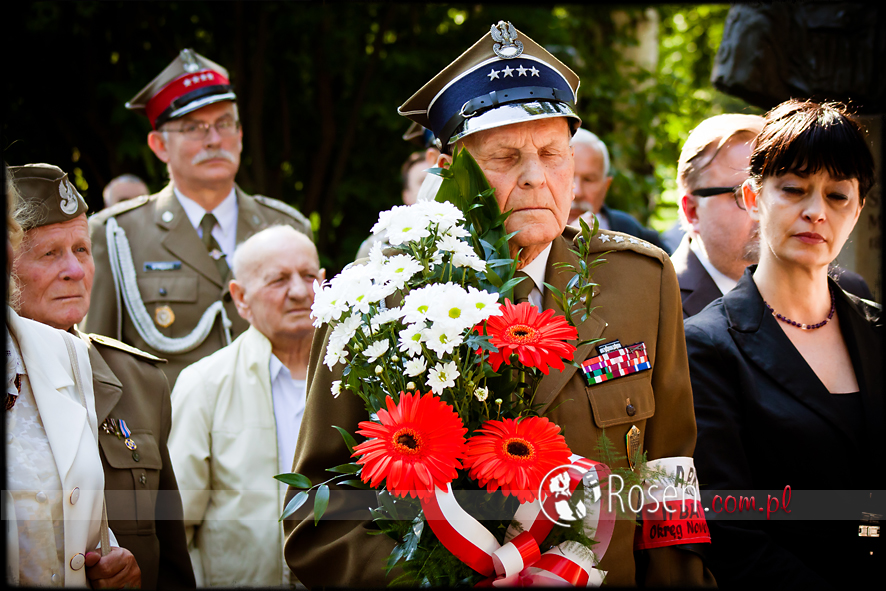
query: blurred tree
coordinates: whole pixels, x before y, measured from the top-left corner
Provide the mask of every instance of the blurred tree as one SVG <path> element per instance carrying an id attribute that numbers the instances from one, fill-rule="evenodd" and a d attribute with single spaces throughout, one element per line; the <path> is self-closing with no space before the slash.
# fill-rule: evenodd
<path id="1" fill-rule="evenodd" d="M 612 192 L 614 204 L 646 220 L 660 203 L 660 194 L 672 181 L 682 139 L 697 121 L 718 112 L 743 109 L 713 90 L 708 79 L 727 10 L 726 6 L 661 6 L 654 9 L 660 14 L 658 67 L 653 71 L 632 68 L 625 48 L 637 43 L 637 26 L 649 9 L 638 6 L 617 9 L 628 18 L 614 19 L 612 5 L 538 5 L 314 3 L 234 2 L 43 2 L 15 3 L 7 12 L 6 56 L 10 56 L 2 140 L 8 164 L 48 161 L 68 170 L 94 210 L 101 208 L 101 189 L 113 177 L 126 171 L 144 177 L 153 191 L 167 183 L 165 169 L 146 146 L 147 119 L 126 110 L 123 104 L 155 76 L 186 46 L 227 67 L 237 92 L 244 129 L 244 151 L 238 181 L 244 190 L 283 199 L 312 217 L 323 262 L 331 274 L 350 261 L 381 210 L 399 203 L 399 167 L 413 148 L 399 138 L 409 123 L 395 109 L 500 19 L 509 20 L 573 68 L 583 78 L 578 103 L 586 127 L 600 134 L 612 149 L 617 172 Z"/>

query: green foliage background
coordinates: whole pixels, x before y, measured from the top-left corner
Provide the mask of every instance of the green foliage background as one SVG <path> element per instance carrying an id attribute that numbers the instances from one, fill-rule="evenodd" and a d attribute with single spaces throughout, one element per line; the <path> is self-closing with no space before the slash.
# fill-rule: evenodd
<path id="1" fill-rule="evenodd" d="M 153 191 L 167 183 L 164 169 L 144 141 L 150 128 L 146 118 L 126 110 L 123 105 L 166 66 L 183 47 L 191 47 L 229 69 L 237 93 L 244 127 L 244 153 L 238 181 L 244 189 L 282 199 L 311 216 L 323 262 L 331 274 L 351 260 L 380 212 L 400 202 L 399 167 L 415 147 L 399 138 L 409 124 L 395 109 L 430 78 L 483 35 L 495 21 L 508 19 L 580 74 L 579 108 L 586 127 L 601 136 L 611 148 L 615 177 L 608 201 L 663 230 L 676 218 L 674 187 L 675 165 L 683 139 L 697 122 L 714 114 L 731 111 L 760 112 L 714 90 L 708 79 L 729 5 L 574 5 L 307 3 L 237 2 L 17 2 L 6 14 L 5 53 L 7 57 L 6 111 L 1 137 L 6 163 L 51 162 L 70 172 L 94 211 L 101 208 L 101 189 L 113 177 L 126 171 L 144 177 Z M 657 22 L 658 61 L 653 72 L 633 68 L 625 50 L 638 44 L 638 23 Z"/>

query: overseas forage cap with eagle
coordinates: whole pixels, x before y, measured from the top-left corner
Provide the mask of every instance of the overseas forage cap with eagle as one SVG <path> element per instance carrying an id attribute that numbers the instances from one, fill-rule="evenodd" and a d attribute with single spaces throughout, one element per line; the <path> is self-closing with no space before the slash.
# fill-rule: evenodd
<path id="1" fill-rule="evenodd" d="M 155 130 L 164 123 L 211 104 L 222 101 L 235 101 L 236 97 L 230 82 L 227 70 L 218 64 L 189 49 L 183 49 L 177 57 L 154 79 L 126 104 L 127 109 L 144 111 Z"/>
<path id="2" fill-rule="evenodd" d="M 437 139 L 437 146 L 442 150 L 470 133 L 539 118 L 568 117 L 573 131 L 582 123 L 575 109 L 580 79 L 567 66 L 508 22 L 498 21 L 487 34 L 427 83 L 398 109 L 399 113 L 433 132 Z"/>
<path id="3" fill-rule="evenodd" d="M 8 170 L 23 200 L 35 205 L 36 215 L 24 221 L 23 230 L 27 231 L 33 228 L 67 221 L 87 212 L 88 208 L 87 204 L 71 182 L 66 173 L 57 166 L 41 163 L 18 166 L 11 166 Z"/>

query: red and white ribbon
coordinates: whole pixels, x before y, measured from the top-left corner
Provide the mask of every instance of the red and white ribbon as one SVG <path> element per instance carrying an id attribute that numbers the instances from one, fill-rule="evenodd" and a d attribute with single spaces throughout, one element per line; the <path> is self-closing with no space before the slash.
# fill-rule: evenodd
<path id="1" fill-rule="evenodd" d="M 644 484 L 644 500 L 642 509 L 638 516 L 641 520 L 641 527 L 636 532 L 634 544 L 635 549 L 648 549 L 674 545 L 697 543 L 710 543 L 710 536 L 699 494 L 698 482 L 693 459 L 689 457 L 669 457 L 647 462 L 647 469 L 652 472 L 664 472 L 665 477 L 655 480 L 647 480 Z"/>
<path id="2" fill-rule="evenodd" d="M 543 490 L 544 498 L 521 504 L 513 519 L 519 526 L 512 525 L 506 534 L 506 543 L 502 546 L 485 527 L 461 507 L 452 492 L 451 485 L 445 490 L 437 489 L 434 495 L 422 501 L 426 520 L 437 537 L 450 552 L 480 574 L 488 576 L 495 572 L 498 578 L 485 581 L 485 586 L 546 586 L 557 585 L 600 586 L 606 573 L 595 568 L 608 547 L 615 524 L 615 512 L 603 510 L 602 495 L 586 492 L 597 497 L 589 504 L 583 522 L 587 534 L 598 542 L 591 548 L 593 560 L 589 560 L 587 552 L 578 553 L 572 550 L 574 543 L 565 542 L 542 554 L 539 547 L 555 524 L 548 516 L 556 516 L 556 495 Z M 586 473 L 592 472 L 587 481 L 603 482 L 610 472 L 608 466 L 573 454 L 569 470 L 571 495 Z"/>

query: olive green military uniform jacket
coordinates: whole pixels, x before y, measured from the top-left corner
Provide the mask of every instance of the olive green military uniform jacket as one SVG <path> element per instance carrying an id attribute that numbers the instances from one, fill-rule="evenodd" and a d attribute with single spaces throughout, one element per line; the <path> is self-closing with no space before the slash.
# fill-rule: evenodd
<path id="1" fill-rule="evenodd" d="M 155 363 L 160 360 L 106 337 L 80 334 L 88 342 L 90 363 L 92 367 L 100 452 L 105 478 L 105 492 L 109 524 L 120 546 L 132 552 L 140 568 L 142 589 L 195 588 L 195 580 L 187 549 L 180 494 L 167 449 L 167 441 L 171 427 L 171 406 L 170 391 L 165 376 Z M 129 446 L 125 437 L 119 437 L 103 425 L 109 417 L 118 421 L 123 420 L 131 433 Z"/>
<path id="2" fill-rule="evenodd" d="M 221 320 L 217 315 L 205 340 L 189 352 L 171 353 L 153 348 L 138 331 L 118 292 L 112 273 L 106 234 L 107 222 L 112 217 L 125 232 L 131 249 L 139 296 L 159 333 L 167 337 L 180 338 L 192 333 L 206 310 L 215 302 L 222 300 L 227 317 L 231 323 L 231 341 L 250 326 L 237 313 L 228 289 L 229 274 L 223 278 L 169 184 L 159 193 L 122 202 L 91 217 L 89 223 L 96 270 L 89 312 L 82 327 L 89 332 L 109 336 L 168 360 L 163 370 L 172 386 L 183 368 L 213 353 L 227 344 Z M 295 209 L 279 201 L 261 196 L 250 196 L 235 186 L 238 208 L 236 243 L 240 244 L 254 234 L 272 225 L 289 225 L 312 237 L 309 221 Z"/>
<path id="3" fill-rule="evenodd" d="M 579 328 L 579 340 L 602 338 L 604 343 L 617 339 L 625 346 L 644 341 L 652 369 L 589 387 L 575 367 L 567 364 L 562 373 L 554 370 L 540 382 L 536 397 L 546 415 L 559 425 L 572 452 L 595 460 L 595 446 L 602 430 L 625 456 L 626 434 L 634 424 L 641 432 L 641 448 L 647 452 L 649 460 L 677 456 L 692 456 L 697 438 L 682 320 L 680 293 L 673 267 L 665 251 L 623 233 L 601 231 L 591 240 L 594 253 L 612 251 L 595 271 L 594 281 L 600 285 L 592 303 L 599 308 Z M 397 575 L 396 569 L 386 581 L 384 564 L 394 542 L 383 535 L 367 536 L 368 522 L 357 521 L 332 498 L 326 517 L 315 527 L 312 514 L 300 521 L 291 519 L 285 522 L 285 558 L 299 580 L 308 586 L 383 586 Z M 347 448 L 332 424 L 355 433 L 359 421 L 368 419 L 361 399 L 345 391 L 336 399 L 330 394 L 331 382 L 341 376 L 342 364 L 331 371 L 322 363 L 330 329 L 315 333 L 308 372 L 308 396 L 294 461 L 294 471 L 321 483 L 330 476 L 324 469 L 351 461 Z M 685 586 L 714 584 L 699 555 L 685 548 L 669 547 L 634 553 L 635 526 L 629 520 L 618 519 L 610 545 L 598 568 L 608 571 L 606 583 L 613 586 L 656 585 Z M 563 291 L 570 277 L 552 266 L 558 261 L 576 261 L 569 249 L 577 230 L 567 226 L 563 235 L 553 242 L 547 265 L 545 281 Z M 577 348 L 575 359 L 579 361 L 597 356 L 592 344 Z M 543 295 L 544 307 L 558 310 L 549 289 Z M 286 501 L 296 492 L 290 487 Z M 618 467 L 627 468 L 626 459 Z"/>

